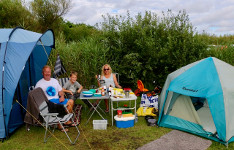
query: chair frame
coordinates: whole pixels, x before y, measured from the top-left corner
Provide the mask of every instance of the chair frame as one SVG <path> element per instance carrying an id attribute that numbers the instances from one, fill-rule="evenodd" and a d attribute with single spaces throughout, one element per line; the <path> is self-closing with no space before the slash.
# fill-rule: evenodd
<path id="1" fill-rule="evenodd" d="M 65 123 L 70 120 L 72 120 L 72 123 L 75 124 L 74 121 L 74 115 L 73 113 L 69 113 L 62 118 L 58 117 L 58 113 L 49 113 L 48 108 L 46 101 L 45 101 L 39 106 L 40 114 L 42 117 L 44 122 L 42 124 L 45 128 L 46 129 L 44 137 L 44 142 L 46 143 L 51 136 L 54 132 L 55 128 L 56 128 L 57 124 L 60 124 L 64 132 L 69 140 L 71 144 L 75 144 L 78 139 L 80 132 L 77 126 L 75 126 L 76 129 L 78 134 L 77 135 L 73 142 L 70 137 L 66 131 L 63 125 L 63 123 Z M 53 126 L 53 129 L 50 135 L 48 137 L 47 132 L 50 131 L 51 131 L 51 126 Z M 66 107 L 66 105 L 63 106 L 66 108 L 67 112 L 68 111 Z"/>

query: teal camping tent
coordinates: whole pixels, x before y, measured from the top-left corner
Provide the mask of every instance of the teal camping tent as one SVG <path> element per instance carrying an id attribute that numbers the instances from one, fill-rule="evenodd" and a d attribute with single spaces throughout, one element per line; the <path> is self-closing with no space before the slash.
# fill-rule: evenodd
<path id="1" fill-rule="evenodd" d="M 188 132 L 214 140 L 224 144 L 227 144 L 234 141 L 234 78 L 234 67 L 216 58 L 209 57 L 183 67 L 168 75 L 159 99 L 159 117 L 158 124 L 165 127 L 172 128 Z"/>
<path id="2" fill-rule="evenodd" d="M 15 100 L 18 100 L 25 108 L 27 104 L 27 96 L 30 86 L 34 86 L 37 81 L 42 78 L 41 70 L 43 66 L 47 63 L 48 57 L 52 49 L 55 45 L 53 30 L 48 30 L 43 34 L 41 34 L 25 30 L 18 27 L 13 29 L 0 29 L 0 80 L 0 139 L 4 139 L 5 138 L 22 124 L 24 119 L 25 111 Z"/>

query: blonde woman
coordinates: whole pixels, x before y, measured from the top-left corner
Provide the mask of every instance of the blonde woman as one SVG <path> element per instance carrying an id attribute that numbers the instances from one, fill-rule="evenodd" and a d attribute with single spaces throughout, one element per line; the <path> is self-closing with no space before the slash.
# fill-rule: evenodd
<path id="1" fill-rule="evenodd" d="M 112 73 L 112 70 L 109 64 L 105 64 L 102 68 L 101 77 L 100 79 L 105 81 L 105 85 L 107 88 L 111 86 L 112 87 L 122 88 L 118 83 L 117 78 L 116 80 L 116 75 Z M 108 101 L 106 98 L 105 101 L 106 108 L 105 112 L 109 112 Z M 98 83 L 100 87 L 100 83 L 98 81 Z M 97 76 L 96 77 L 97 79 Z"/>

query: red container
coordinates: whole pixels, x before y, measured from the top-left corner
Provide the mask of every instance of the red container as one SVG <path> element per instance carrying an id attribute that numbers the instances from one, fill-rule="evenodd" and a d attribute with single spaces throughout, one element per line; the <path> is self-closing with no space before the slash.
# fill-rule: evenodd
<path id="1" fill-rule="evenodd" d="M 122 110 L 117 110 L 117 114 L 120 119 L 122 116 Z"/>

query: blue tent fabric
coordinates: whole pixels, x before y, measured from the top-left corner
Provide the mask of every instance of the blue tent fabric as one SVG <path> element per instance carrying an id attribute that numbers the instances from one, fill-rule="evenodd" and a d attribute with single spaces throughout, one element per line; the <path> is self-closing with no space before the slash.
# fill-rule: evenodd
<path id="1" fill-rule="evenodd" d="M 52 30 L 48 30 L 43 34 L 38 33 L 22 29 L 23 28 L 17 28 L 13 29 L 0 29 L 0 41 L 1 45 L 0 54 L 0 66 L 1 70 L 0 77 L 0 84 L 1 88 L 0 93 L 0 138 L 7 138 L 8 134 L 13 132 L 18 127 L 23 124 L 24 112 L 18 103 L 13 102 L 15 94 L 17 95 L 17 100 L 26 107 L 27 96 L 28 88 L 30 84 L 35 85 L 36 82 L 42 77 L 41 72 L 42 67 L 47 63 L 48 57 L 52 49 L 55 45 L 54 39 L 54 35 Z M 18 88 L 18 91 L 15 90 Z"/>

